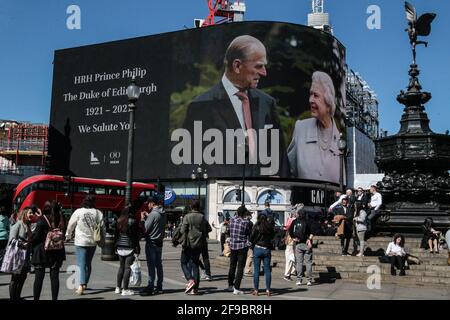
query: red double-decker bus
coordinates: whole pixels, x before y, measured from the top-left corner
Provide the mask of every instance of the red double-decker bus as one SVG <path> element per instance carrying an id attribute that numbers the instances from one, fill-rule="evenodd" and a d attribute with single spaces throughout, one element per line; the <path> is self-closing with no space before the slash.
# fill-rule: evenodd
<path id="1" fill-rule="evenodd" d="M 97 179 L 51 175 L 36 175 L 23 180 L 16 188 L 13 198 L 13 208 L 15 213 L 26 207 L 34 205 L 42 209 L 45 202 L 55 200 L 61 204 L 65 216 L 69 216 L 75 209 L 80 208 L 83 200 L 87 194 L 95 195 L 96 201 L 96 208 L 102 211 L 106 219 L 111 221 L 114 217 L 119 215 L 125 204 L 125 190 L 126 182 L 117 180 Z M 134 182 L 132 188 L 131 200 L 134 208 L 141 208 L 147 198 L 157 192 L 157 187 L 153 184 Z"/>

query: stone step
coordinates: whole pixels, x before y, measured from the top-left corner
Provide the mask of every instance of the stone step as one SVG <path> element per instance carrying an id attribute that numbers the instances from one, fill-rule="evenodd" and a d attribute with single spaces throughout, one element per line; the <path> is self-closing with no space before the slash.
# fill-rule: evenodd
<path id="1" fill-rule="evenodd" d="M 338 265 L 334 266 L 330 265 L 326 266 L 327 265 L 313 265 L 313 271 L 320 272 L 348 272 L 367 273 L 368 269 L 367 267 L 352 266 L 346 265 Z M 410 270 L 406 270 L 407 276 L 426 277 L 433 277 L 448 278 L 450 281 L 450 272 L 434 271 L 427 271 L 415 270 L 411 268 Z M 377 265 L 380 269 L 381 274 L 390 275 L 390 269 L 391 271 L 390 265 Z"/>
<path id="2" fill-rule="evenodd" d="M 313 245 L 314 245 L 318 244 L 319 246 L 325 244 L 340 244 L 340 239 L 338 238 L 332 238 L 334 239 L 320 240 L 313 240 Z M 388 244 L 392 241 L 374 241 L 371 239 L 364 241 L 367 243 L 373 245 L 379 246 L 385 248 L 387 248 Z M 421 242 L 422 241 L 418 241 L 410 242 L 412 241 L 409 241 L 405 242 L 405 247 L 414 248 L 420 248 Z M 353 242 L 353 240 L 350 241 Z"/>
<path id="3" fill-rule="evenodd" d="M 334 266 L 335 265 L 343 265 L 363 267 L 367 268 L 368 266 L 373 265 L 386 266 L 386 268 L 390 267 L 390 263 L 381 263 L 377 260 L 369 260 L 365 257 L 361 257 L 360 260 L 345 260 L 323 259 L 317 259 L 314 256 L 313 261 L 316 265 Z M 412 264 L 409 266 L 411 270 L 418 270 L 425 271 L 425 270 L 450 273 L 450 266 L 445 265 L 441 265 L 431 264 L 426 261 L 419 265 Z M 272 263 L 277 265 L 275 267 L 284 268 L 285 264 L 285 260 L 280 260 L 272 259 Z"/>
<path id="4" fill-rule="evenodd" d="M 383 268 L 390 268 L 390 263 L 380 263 L 378 260 L 370 259 L 372 257 L 341 257 L 344 258 L 353 258 L 344 260 L 329 258 L 330 259 L 325 259 L 319 256 L 313 258 L 313 263 L 318 266 L 344 266 L 359 267 L 366 268 L 371 265 L 377 265 Z M 447 273 L 450 275 L 450 266 L 444 265 L 439 265 L 435 263 L 427 262 L 422 263 L 424 264 L 416 265 L 413 264 L 409 266 L 411 270 L 423 271 L 427 271 Z M 282 260 L 272 259 L 272 264 L 277 268 L 284 269 L 285 264 L 285 260 L 283 258 Z M 213 260 L 228 265 L 229 263 L 229 258 L 225 257 L 219 257 Z"/>
<path id="5" fill-rule="evenodd" d="M 392 241 L 393 237 L 371 237 L 367 240 L 369 241 L 382 242 L 386 242 L 388 243 Z M 321 241 L 334 240 L 338 240 L 340 239 L 334 236 L 314 236 L 314 241 Z M 408 243 L 409 242 L 414 243 L 418 242 L 419 243 L 421 242 L 422 236 L 415 238 L 411 238 L 409 237 L 405 239 L 406 241 L 404 242 Z"/>
<path id="6" fill-rule="evenodd" d="M 380 275 L 382 284 L 396 284 L 416 286 L 432 286 L 434 287 L 439 286 L 450 287 L 450 278 L 446 277 L 427 275 L 423 276 L 411 275 L 408 269 L 406 276 L 401 277 L 399 276 L 393 276 L 388 273 L 381 273 Z M 359 283 L 366 283 L 370 274 L 364 271 L 365 272 L 333 271 L 321 271 L 318 269 L 313 268 L 313 277 L 316 282 L 329 282 L 341 279 L 341 280 Z M 283 276 L 284 269 L 274 268 L 272 271 L 273 275 L 282 278 Z M 221 265 L 221 267 L 227 267 L 227 265 Z"/>
<path id="7" fill-rule="evenodd" d="M 402 277 L 390 275 L 390 267 L 388 264 L 387 268 L 381 265 L 381 284 L 395 284 L 419 286 L 439 286 L 450 287 L 450 277 L 443 277 L 442 274 L 436 273 L 420 273 L 416 271 L 407 270 L 407 275 Z M 348 281 L 359 283 L 366 283 L 370 275 L 365 268 L 347 269 L 343 267 L 341 269 L 337 268 L 327 268 L 324 266 L 313 265 L 313 276 L 316 282 L 324 282 L 333 281 L 336 279 L 341 279 Z M 213 265 L 219 266 L 225 268 L 229 266 L 228 262 L 226 258 L 219 261 L 214 261 Z M 275 276 L 283 277 L 284 268 L 277 267 L 272 269 L 274 277 Z"/>
<path id="8" fill-rule="evenodd" d="M 340 263 L 344 261 L 349 261 L 354 263 L 358 261 L 366 261 L 372 264 L 376 264 L 380 263 L 379 261 L 379 257 L 373 256 L 355 257 L 357 256 L 340 256 L 333 254 L 323 254 L 317 253 L 313 255 L 314 261 L 323 262 L 321 261 L 327 262 Z M 447 266 L 447 259 L 444 258 L 440 259 L 435 258 L 433 259 L 421 259 L 423 265 L 432 265 Z M 276 256 L 272 256 L 272 260 L 278 263 L 284 263 L 286 257 Z"/>
<path id="9" fill-rule="evenodd" d="M 441 252 L 438 254 L 432 254 L 428 252 L 421 250 L 406 250 L 407 253 L 420 258 L 421 259 L 445 258 L 448 258 L 448 253 Z M 326 247 L 319 246 L 318 248 L 313 248 L 313 253 L 328 253 L 341 254 L 341 247 L 334 246 Z M 375 253 L 380 254 L 384 252 L 379 249 L 375 249 L 371 247 L 365 247 L 365 254 L 370 256 Z M 349 248 L 349 252 L 353 252 L 353 247 L 352 244 Z M 276 255 L 280 255 L 278 252 Z"/>
<path id="10" fill-rule="evenodd" d="M 325 250 L 320 248 L 314 248 L 313 251 L 314 259 L 319 258 L 323 256 L 327 259 L 331 259 L 336 258 L 340 260 L 347 260 L 349 259 L 353 261 L 352 259 L 363 259 L 375 261 L 379 261 L 379 258 L 382 254 L 382 252 L 376 252 L 365 249 L 365 257 L 347 256 L 341 256 L 341 248 L 329 249 Z M 432 261 L 435 264 L 446 265 L 447 263 L 448 255 L 443 253 L 438 254 L 420 253 L 413 252 L 412 255 L 416 256 L 424 263 Z M 284 251 L 272 251 L 272 259 L 279 260 L 285 260 L 285 255 Z"/>

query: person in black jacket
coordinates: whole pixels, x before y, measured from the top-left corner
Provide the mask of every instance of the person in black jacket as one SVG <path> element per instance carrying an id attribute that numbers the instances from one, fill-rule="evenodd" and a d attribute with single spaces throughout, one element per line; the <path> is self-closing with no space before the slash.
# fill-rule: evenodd
<path id="1" fill-rule="evenodd" d="M 30 240 L 32 256 L 31 261 L 35 269 L 35 279 L 33 289 L 34 300 L 39 300 L 41 294 L 43 282 L 45 275 L 45 269 L 50 267 L 50 275 L 52 300 L 57 300 L 59 292 L 59 272 L 63 262 L 65 259 L 65 251 L 64 247 L 58 250 L 45 250 L 45 244 L 48 232 L 56 228 L 60 229 L 64 229 L 62 216 L 60 212 L 60 208 L 55 200 L 51 203 L 47 201 L 44 205 L 41 217 L 37 220 L 35 229 Z"/>
<path id="2" fill-rule="evenodd" d="M 263 212 L 258 216 L 257 221 L 253 228 L 249 239 L 253 246 L 253 266 L 254 264 L 253 276 L 254 288 L 252 292 L 253 295 L 258 296 L 259 282 L 259 273 L 261 261 L 263 261 L 265 280 L 267 297 L 271 295 L 271 272 L 270 268 L 271 260 L 271 251 L 273 248 L 272 242 L 274 238 L 275 234 L 274 224 L 269 219 L 267 215 Z"/>
<path id="3" fill-rule="evenodd" d="M 337 205 L 334 209 L 333 212 L 335 216 L 341 215 L 345 217 L 344 222 L 340 222 L 344 224 L 344 234 L 340 235 L 341 245 L 341 252 L 342 256 L 347 256 L 349 255 L 348 251 L 349 245 L 353 235 L 353 209 L 349 205 L 349 201 L 347 197 L 346 197 L 341 200 L 341 204 Z M 354 252 L 358 251 L 357 250 L 357 242 L 353 241 L 354 248 Z"/>
<path id="4" fill-rule="evenodd" d="M 296 285 L 298 286 L 302 285 L 303 264 L 305 259 L 306 265 L 306 276 L 308 281 L 306 285 L 311 286 L 312 284 L 312 244 L 313 234 L 311 233 L 311 229 L 308 223 L 307 223 L 305 211 L 302 208 L 298 210 L 298 216 L 291 224 L 289 228 L 289 234 L 294 241 L 295 248 L 294 249 L 296 262 L 297 278 Z"/>
<path id="5" fill-rule="evenodd" d="M 367 211 L 368 204 L 370 200 L 369 196 L 368 195 L 361 186 L 357 188 L 356 200 L 355 202 L 360 204 L 362 209 L 366 211 Z"/>
<path id="6" fill-rule="evenodd" d="M 434 249 L 434 253 L 439 253 L 438 245 L 439 239 L 441 232 L 434 229 L 433 226 L 433 220 L 431 217 L 427 217 L 424 221 L 422 226 L 423 236 L 421 244 L 421 248 L 428 249 L 430 253 L 433 253 L 433 247 Z"/>
<path id="7" fill-rule="evenodd" d="M 119 257 L 120 265 L 117 275 L 117 285 L 115 291 L 116 294 L 120 294 L 124 296 L 134 295 L 133 291 L 128 289 L 131 270 L 131 266 L 135 259 L 135 254 L 139 255 L 140 251 L 139 240 L 139 226 L 130 206 L 126 206 L 122 211 L 117 223 L 115 238 L 116 239 L 116 249 Z"/>

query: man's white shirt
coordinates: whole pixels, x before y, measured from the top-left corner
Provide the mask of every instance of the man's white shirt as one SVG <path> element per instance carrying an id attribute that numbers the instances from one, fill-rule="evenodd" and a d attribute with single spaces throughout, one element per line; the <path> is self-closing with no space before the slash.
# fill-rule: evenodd
<path id="1" fill-rule="evenodd" d="M 242 107 L 242 102 L 236 94 L 237 93 L 239 92 L 239 89 L 234 86 L 231 82 L 226 76 L 225 73 L 222 78 L 222 83 L 227 93 L 232 104 L 239 121 L 242 129 L 244 130 L 246 129 Z"/>
<path id="2" fill-rule="evenodd" d="M 382 197 L 380 193 L 376 192 L 371 196 L 371 199 L 370 203 L 371 209 L 378 210 L 380 207 L 382 203 Z"/>

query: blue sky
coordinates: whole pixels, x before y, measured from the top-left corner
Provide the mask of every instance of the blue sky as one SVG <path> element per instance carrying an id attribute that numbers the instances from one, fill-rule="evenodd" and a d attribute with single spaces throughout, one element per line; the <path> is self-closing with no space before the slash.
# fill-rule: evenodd
<path id="1" fill-rule="evenodd" d="M 54 50 L 59 49 L 179 30 L 192 27 L 194 18 L 205 18 L 208 13 L 206 0 L 130 0 L 126 1 L 102 0 L 44 0 L 36 1 L 14 0 L 0 0 L 0 90 L 1 100 L 0 119 L 11 119 L 44 123 L 49 123 Z M 325 0 L 325 9 L 330 15 L 335 35 L 347 48 L 347 62 L 350 67 L 361 74 L 379 97 L 380 126 L 391 134 L 397 132 L 403 108 L 396 100 L 397 93 L 407 86 L 409 65 L 412 59 L 407 34 L 403 31 L 407 27 L 403 5 L 405 1 L 397 0 Z M 436 0 L 411 0 L 419 13 L 434 12 L 438 14 L 432 26 L 432 35 L 426 39 L 430 42 L 428 48 L 418 47 L 418 62 L 421 72 L 420 80 L 424 90 L 432 92 L 433 98 L 426 106 L 433 131 L 442 133 L 449 128 L 448 120 L 450 116 L 450 43 L 449 39 L 450 25 L 450 1 Z M 251 21 L 258 20 L 279 21 L 306 24 L 308 14 L 311 10 L 311 0 L 246 0 L 247 12 L 244 20 Z M 66 10 L 73 3 L 81 8 L 81 30 L 69 30 L 66 26 L 67 15 Z M 378 5 L 381 10 L 381 30 L 368 30 L 366 22 L 369 16 L 366 12 L 369 5 Z"/>

